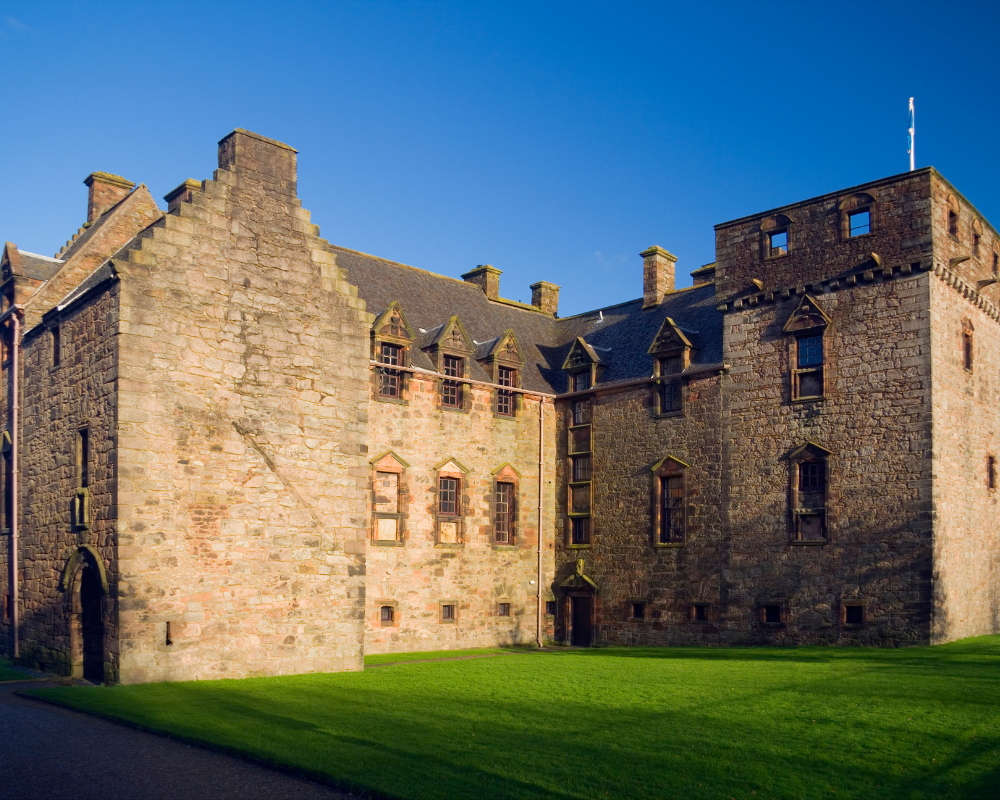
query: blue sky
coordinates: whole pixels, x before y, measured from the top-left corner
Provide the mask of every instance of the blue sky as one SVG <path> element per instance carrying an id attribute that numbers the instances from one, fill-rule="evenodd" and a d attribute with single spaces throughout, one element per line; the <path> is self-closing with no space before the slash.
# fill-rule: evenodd
<path id="1" fill-rule="evenodd" d="M 679 285 L 690 285 L 689 271 L 715 258 L 713 224 L 906 170 L 907 98 L 917 97 L 917 166 L 935 165 L 995 224 L 1000 225 L 1000 163 L 996 156 L 998 64 L 993 34 L 1000 19 L 1000 3 L 883 2 L 679 3 L 396 2 L 278 3 L 0 2 L 1 191 L 0 237 L 32 252 L 52 255 L 85 219 L 87 173 L 103 169 L 146 184 L 158 198 L 187 178 L 208 179 L 216 165 L 216 142 L 238 126 L 287 142 L 299 150 L 299 192 L 325 239 L 454 277 L 482 262 L 502 269 L 501 294 L 530 301 L 529 284 L 542 278 L 562 285 L 562 316 L 641 295 L 641 250 L 655 243 L 678 255 Z"/>

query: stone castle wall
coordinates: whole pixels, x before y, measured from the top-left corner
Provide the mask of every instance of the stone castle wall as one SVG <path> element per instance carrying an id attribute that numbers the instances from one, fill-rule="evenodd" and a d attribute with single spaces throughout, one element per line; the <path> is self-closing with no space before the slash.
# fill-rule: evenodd
<path id="1" fill-rule="evenodd" d="M 82 546 L 91 548 L 106 569 L 109 588 L 101 603 L 106 646 L 105 675 L 117 675 L 119 654 L 117 646 L 118 618 L 115 524 L 117 489 L 116 461 L 119 291 L 113 283 L 58 320 L 61 363 L 54 367 L 52 325 L 41 324 L 26 335 L 22 355 L 20 484 L 21 646 L 22 664 L 61 675 L 82 674 L 79 610 L 73 563 Z M 90 504 L 89 528 L 75 527 L 70 505 L 82 480 L 77 459 L 79 431 L 87 429 L 89 441 L 88 487 Z M 5 398 L 9 398 L 10 367 L 4 370 Z M 9 571 L 3 573 L 4 592 L 9 592 Z M 3 426 L 9 427 L 6 402 Z"/>
<path id="2" fill-rule="evenodd" d="M 933 223 L 936 271 L 931 286 L 931 335 L 933 366 L 934 436 L 934 614 L 931 636 L 933 643 L 1000 631 L 1000 526 L 998 522 L 1000 475 L 990 489 L 988 458 L 1000 459 L 1000 397 L 995 378 L 1000 368 L 997 303 L 1000 299 L 1000 284 L 987 284 L 977 291 L 978 282 L 993 279 L 993 254 L 1000 251 L 997 235 L 972 207 L 944 181 L 936 176 L 933 185 Z M 968 330 L 972 336 L 972 369 L 966 369 L 963 336 Z M 954 234 L 949 227 L 949 211 L 955 210 L 958 217 Z"/>
<path id="3" fill-rule="evenodd" d="M 554 415 L 552 401 L 529 395 L 522 399 L 516 420 L 493 414 L 493 389 L 477 385 L 467 386 L 464 412 L 440 408 L 440 379 L 419 373 L 407 380 L 403 404 L 376 400 L 374 380 L 371 389 L 369 442 L 371 490 L 367 507 L 371 513 L 376 471 L 388 452 L 406 464 L 399 478 L 402 530 L 399 542 L 378 539 L 374 517 L 370 519 L 367 565 L 366 653 L 377 653 L 462 648 L 533 642 L 536 634 L 538 517 L 539 409 L 543 408 L 545 431 L 543 479 L 543 587 L 548 587 L 552 574 L 551 526 L 554 485 L 552 438 Z M 508 464 L 519 474 L 517 535 L 514 547 L 497 547 L 493 535 L 494 472 Z M 450 474 L 460 474 L 462 486 L 459 542 L 443 541 L 438 529 L 438 467 L 450 460 L 468 473 L 450 467 Z M 380 608 L 391 603 L 395 613 L 391 624 L 382 625 Z M 455 605 L 455 620 L 442 619 L 441 604 Z M 510 603 L 510 616 L 498 616 L 498 603 Z M 544 621 L 544 636 L 552 635 L 551 616 Z"/>
<path id="4" fill-rule="evenodd" d="M 220 169 L 171 214 L 145 232 L 135 247 L 114 262 L 121 276 L 119 483 L 117 571 L 120 579 L 121 682 L 198 679 L 362 668 L 367 472 L 362 454 L 367 434 L 367 314 L 296 198 L 295 152 L 291 148 L 239 130 L 220 142 Z"/>

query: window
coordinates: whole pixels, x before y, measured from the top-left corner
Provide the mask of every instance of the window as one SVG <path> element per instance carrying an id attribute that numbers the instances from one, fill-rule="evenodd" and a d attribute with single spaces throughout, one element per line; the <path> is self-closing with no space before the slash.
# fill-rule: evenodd
<path id="1" fill-rule="evenodd" d="M 845 603 L 843 606 L 843 624 L 846 626 L 862 626 L 864 623 L 864 616 L 865 608 L 863 604 L 857 603 Z"/>
<path id="2" fill-rule="evenodd" d="M 591 454 L 572 456 L 572 482 L 586 482 L 591 480 Z"/>
<path id="3" fill-rule="evenodd" d="M 774 257 L 784 255 L 788 253 L 788 234 L 787 229 L 770 233 L 768 237 L 768 253 L 770 257 Z"/>
<path id="4" fill-rule="evenodd" d="M 970 326 L 964 330 L 962 335 L 963 349 L 963 359 L 964 369 L 969 372 L 973 372 L 973 332 Z"/>
<path id="5" fill-rule="evenodd" d="M 996 489 L 997 484 L 996 463 L 996 457 L 990 454 L 987 458 L 987 487 L 990 491 Z"/>
<path id="6" fill-rule="evenodd" d="M 439 477 L 439 514 L 444 515 L 455 516 L 459 514 L 459 492 L 460 482 L 458 478 L 452 477 Z"/>
<path id="7" fill-rule="evenodd" d="M 515 395 L 516 393 L 506 388 L 501 388 L 497 390 L 496 402 L 496 414 L 503 416 L 515 416 Z M 512 387 L 516 386 L 517 371 L 511 367 L 498 366 L 497 371 L 497 382 L 500 387 Z"/>
<path id="8" fill-rule="evenodd" d="M 810 443 L 797 449 L 791 456 L 792 483 L 791 490 L 792 514 L 792 543 L 825 544 L 827 540 L 826 511 L 828 476 L 827 461 L 828 452 L 817 445 Z"/>
<path id="9" fill-rule="evenodd" d="M 775 625 L 782 623 L 781 612 L 781 606 L 778 604 L 767 604 L 760 607 L 760 621 L 766 624 Z"/>
<path id="10" fill-rule="evenodd" d="M 52 328 L 52 366 L 56 367 L 60 366 L 61 360 L 61 334 L 60 327 L 57 325 Z"/>
<path id="11" fill-rule="evenodd" d="M 849 226 L 849 233 L 850 237 L 854 237 L 864 235 L 871 232 L 871 222 L 870 211 L 867 209 L 848 214 Z"/>
<path id="12" fill-rule="evenodd" d="M 948 212 L 948 230 L 949 234 L 957 238 L 959 233 L 958 225 L 959 217 L 957 211 L 950 209 Z"/>
<path id="13" fill-rule="evenodd" d="M 572 421 L 573 425 L 581 425 L 590 423 L 591 419 L 591 401 L 588 399 L 584 400 L 577 400 L 573 402 L 572 409 Z"/>
<path id="14" fill-rule="evenodd" d="M 980 253 L 981 235 L 977 232 L 973 232 L 973 254 L 978 257 Z"/>
<path id="15" fill-rule="evenodd" d="M 396 542 L 400 540 L 401 524 L 399 494 L 400 496 L 400 474 L 396 472 L 387 472 L 379 471 L 375 473 L 374 486 L 373 510 L 375 514 L 374 537 L 377 542 Z"/>
<path id="16" fill-rule="evenodd" d="M 1000 254 L 994 252 L 992 262 L 992 274 L 994 278 L 1000 278 Z"/>
<path id="17" fill-rule="evenodd" d="M 680 354 L 659 359 L 660 375 L 670 375 L 677 374 L 683 371 L 683 358 Z"/>
<path id="18" fill-rule="evenodd" d="M 571 518 L 571 544 L 576 545 L 587 545 L 591 543 L 590 530 L 590 517 L 578 517 L 576 518 Z"/>
<path id="19" fill-rule="evenodd" d="M 796 367 L 793 386 L 795 399 L 822 397 L 824 393 L 823 369 L 824 359 L 823 334 L 802 335 L 796 339 Z"/>
<path id="20" fill-rule="evenodd" d="M 383 398 L 400 399 L 402 395 L 402 383 L 400 370 L 391 368 L 401 366 L 403 347 L 399 345 L 384 342 L 380 344 L 377 360 L 382 364 L 390 366 L 378 368 L 378 395 Z"/>
<path id="21" fill-rule="evenodd" d="M 684 539 L 684 504 L 685 496 L 683 475 L 660 477 L 660 493 L 662 505 L 660 521 L 659 544 L 683 543 Z"/>
<path id="22" fill-rule="evenodd" d="M 10 529 L 13 516 L 13 474 L 11 468 L 11 452 L 8 450 L 2 454 L 2 460 L 0 460 L 0 468 L 2 468 L 3 493 L 2 512 L 2 521 L 0 525 L 3 529 Z"/>
<path id="23" fill-rule="evenodd" d="M 691 608 L 691 620 L 697 622 L 708 622 L 708 604 L 704 603 L 694 603 Z"/>
<path id="24" fill-rule="evenodd" d="M 454 622 L 456 618 L 456 606 L 450 603 L 441 605 L 441 622 Z"/>
<path id="25" fill-rule="evenodd" d="M 682 410 L 682 389 L 680 381 L 676 380 L 665 381 L 660 384 L 660 414 L 674 413 Z"/>
<path id="26" fill-rule="evenodd" d="M 508 602 L 499 602 L 497 608 L 497 616 L 502 617 L 511 617 L 511 604 Z"/>
<path id="27" fill-rule="evenodd" d="M 384 605 L 380 607 L 380 622 L 383 627 L 392 626 L 395 621 L 395 608 L 390 605 Z"/>
<path id="28" fill-rule="evenodd" d="M 89 470 L 90 455 L 89 434 L 89 429 L 84 428 L 78 431 L 76 454 L 76 463 L 78 479 L 78 487 L 88 488 L 90 475 Z"/>
<path id="29" fill-rule="evenodd" d="M 545 612 L 547 616 L 555 616 L 557 609 L 557 605 L 556 601 L 552 600 L 553 601 L 545 601 Z"/>
<path id="30" fill-rule="evenodd" d="M 646 617 L 646 604 L 643 602 L 631 602 L 631 618 L 634 620 L 644 620 Z"/>
<path id="31" fill-rule="evenodd" d="M 591 388 L 591 375 L 589 370 L 585 372 L 579 372 L 572 375 L 572 391 L 574 392 L 585 391 Z"/>
<path id="32" fill-rule="evenodd" d="M 463 408 L 463 384 L 458 380 L 453 379 L 464 377 L 464 359 L 456 356 L 443 355 L 443 372 L 446 377 L 442 384 L 442 405 L 449 408 Z"/>
<path id="33" fill-rule="evenodd" d="M 514 544 L 516 533 L 516 521 L 517 517 L 515 487 L 513 483 L 503 482 L 497 482 L 495 486 L 495 499 L 494 518 L 495 540 L 497 544 L 506 545 Z"/>

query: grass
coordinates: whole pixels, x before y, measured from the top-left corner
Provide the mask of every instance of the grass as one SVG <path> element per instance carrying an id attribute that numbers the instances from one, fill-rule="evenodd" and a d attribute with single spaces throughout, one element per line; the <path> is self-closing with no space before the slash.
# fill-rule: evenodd
<path id="1" fill-rule="evenodd" d="M 0 659 L 0 682 L 20 680 L 30 680 L 31 676 L 23 672 L 12 669 L 9 661 L 7 660 Z"/>
<path id="2" fill-rule="evenodd" d="M 507 648 L 493 647 L 475 649 L 387 654 L 365 655 L 364 662 L 366 666 L 372 666 L 451 658 L 460 658 L 483 655 L 496 655 L 527 650 L 524 648 Z"/>
<path id="3" fill-rule="evenodd" d="M 97 688 L 74 687 L 33 690 L 32 694 L 85 711 L 250 755 L 330 781 L 401 798 L 621 798 L 908 798 L 996 798 L 1000 789 L 1000 637 L 983 637 L 931 648 L 893 650 L 820 648 L 612 648 L 407 664 L 367 672 Z"/>

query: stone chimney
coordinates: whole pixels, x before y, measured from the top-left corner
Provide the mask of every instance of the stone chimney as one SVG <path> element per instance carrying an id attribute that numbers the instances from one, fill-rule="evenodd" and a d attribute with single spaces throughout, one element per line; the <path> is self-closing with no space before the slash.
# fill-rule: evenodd
<path id="1" fill-rule="evenodd" d="M 219 142 L 218 157 L 219 168 L 235 172 L 238 176 L 253 182 L 265 191 L 288 197 L 297 197 L 297 151 L 285 144 L 243 129 L 236 129 Z"/>
<path id="2" fill-rule="evenodd" d="M 120 176 L 102 172 L 93 172 L 83 181 L 89 188 L 87 222 L 92 223 L 112 207 L 128 196 L 136 184 Z"/>
<path id="3" fill-rule="evenodd" d="M 675 284 L 675 265 L 678 258 L 661 247 L 655 245 L 639 254 L 643 259 L 643 309 L 651 308 L 659 305 L 667 293 L 673 292 Z"/>
<path id="4" fill-rule="evenodd" d="M 192 192 L 200 190 L 202 186 L 200 182 L 192 179 L 187 179 L 180 185 L 163 197 L 168 204 L 168 212 L 174 212 L 179 205 L 189 200 Z"/>
<path id="5" fill-rule="evenodd" d="M 531 285 L 532 295 L 531 304 L 545 313 L 554 316 L 557 314 L 559 293 L 560 287 L 552 283 L 544 281 L 540 281 Z"/>
<path id="6" fill-rule="evenodd" d="M 476 268 L 462 275 L 463 280 L 479 286 L 490 300 L 499 300 L 499 277 L 503 272 L 495 268 L 491 265 L 478 265 Z"/>

